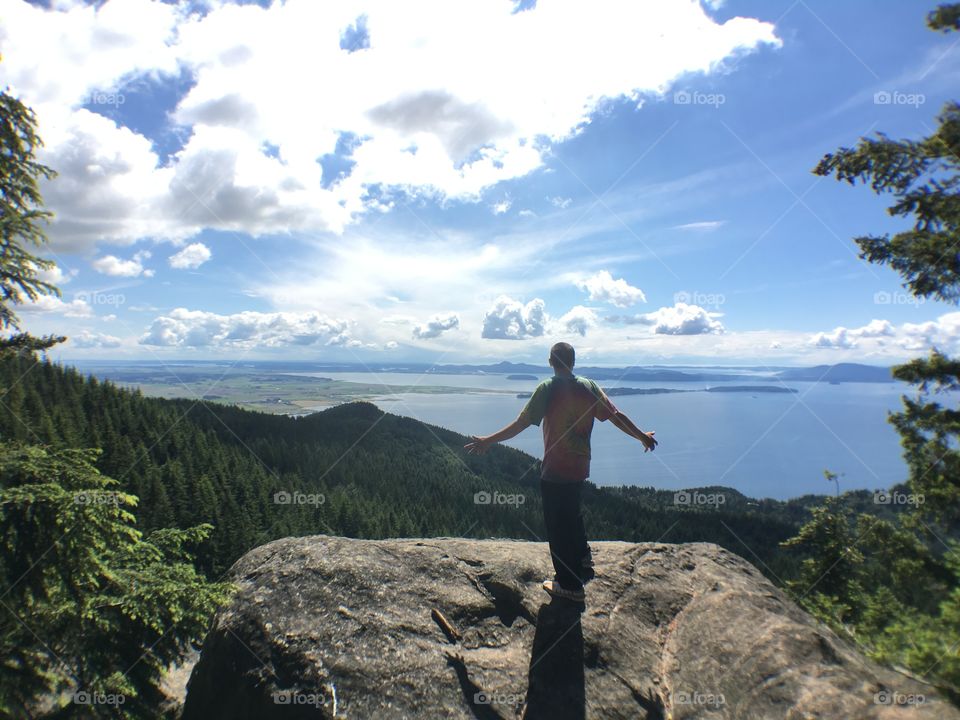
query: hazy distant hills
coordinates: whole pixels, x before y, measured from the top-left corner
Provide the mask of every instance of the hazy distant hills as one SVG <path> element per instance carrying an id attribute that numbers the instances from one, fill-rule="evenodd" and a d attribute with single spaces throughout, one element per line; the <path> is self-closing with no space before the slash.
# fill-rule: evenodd
<path id="1" fill-rule="evenodd" d="M 843 382 L 894 382 L 890 368 L 851 363 L 843 363 L 834 365 L 821 365 L 808 368 L 792 368 L 783 370 L 777 373 L 778 378 L 784 380 Z"/>
<path id="2" fill-rule="evenodd" d="M 855 382 L 894 382 L 890 368 L 856 363 L 842 363 L 834 365 L 821 365 L 810 367 L 695 367 L 685 366 L 681 369 L 661 366 L 615 368 L 586 366 L 576 368 L 577 373 L 599 381 L 670 382 L 744 382 L 818 381 L 834 383 Z M 538 377 L 548 377 L 554 373 L 549 366 L 504 361 L 493 364 L 452 364 L 436 365 L 425 363 L 346 363 L 267 361 L 251 361 L 235 364 L 236 369 L 251 369 L 281 373 L 350 372 L 432 374 L 501 375 L 520 375 Z M 177 369 L 178 375 L 189 369 L 176 362 L 159 363 L 154 361 L 112 363 L 101 361 L 73 362 L 80 368 L 99 367 L 168 367 Z M 204 366 L 227 367 L 233 364 L 220 361 L 193 361 L 182 364 L 198 369 Z"/>

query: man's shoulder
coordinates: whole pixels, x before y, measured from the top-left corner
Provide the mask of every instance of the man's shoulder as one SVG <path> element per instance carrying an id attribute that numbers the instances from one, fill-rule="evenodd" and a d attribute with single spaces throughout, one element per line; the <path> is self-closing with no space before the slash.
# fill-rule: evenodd
<path id="1" fill-rule="evenodd" d="M 600 392 L 602 390 L 597 383 L 593 380 L 589 378 L 579 375 L 575 377 L 579 384 L 588 389 L 595 394 Z"/>

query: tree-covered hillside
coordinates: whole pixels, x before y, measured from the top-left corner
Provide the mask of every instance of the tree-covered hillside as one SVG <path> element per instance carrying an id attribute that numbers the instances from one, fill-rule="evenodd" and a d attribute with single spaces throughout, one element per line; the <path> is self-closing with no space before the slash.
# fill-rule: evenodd
<path id="1" fill-rule="evenodd" d="M 140 498 L 135 514 L 142 530 L 210 523 L 215 529 L 198 557 L 207 573 L 217 576 L 248 549 L 278 537 L 319 533 L 371 538 L 452 535 L 544 539 L 535 458 L 501 445 L 481 457 L 463 452 L 463 435 L 383 412 L 368 403 L 352 403 L 302 418 L 269 415 L 206 402 L 152 399 L 30 356 L 10 354 L 0 358 L 0 386 L 5 394 L 0 409 L 0 434 L 7 439 L 65 447 L 101 447 L 97 468 L 120 482 L 123 490 Z M 672 492 L 635 488 L 598 488 L 588 484 L 584 500 L 587 528 L 592 538 L 637 541 L 715 541 L 781 577 L 792 569 L 789 556 L 776 546 L 797 531 L 796 511 L 781 503 L 746 504 L 750 500 L 729 489 L 705 489 L 724 493 L 730 504 L 697 508 L 675 506 Z"/>

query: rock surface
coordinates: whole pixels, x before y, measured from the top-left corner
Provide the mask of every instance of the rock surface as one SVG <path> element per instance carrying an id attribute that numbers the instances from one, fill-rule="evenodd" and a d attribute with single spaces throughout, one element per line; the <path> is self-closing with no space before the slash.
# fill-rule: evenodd
<path id="1" fill-rule="evenodd" d="M 585 606 L 549 598 L 539 584 L 553 575 L 546 544 L 505 540 L 440 539 L 371 541 L 316 536 L 275 541 L 250 551 L 231 570 L 240 592 L 217 616 L 189 682 L 183 720 L 298 718 L 455 718 L 489 720 L 512 718 L 615 718 L 883 719 L 904 718 L 960 720 L 960 712 L 936 696 L 932 688 L 874 664 L 795 605 L 745 560 L 713 544 L 592 543 L 597 577 L 587 585 Z"/>

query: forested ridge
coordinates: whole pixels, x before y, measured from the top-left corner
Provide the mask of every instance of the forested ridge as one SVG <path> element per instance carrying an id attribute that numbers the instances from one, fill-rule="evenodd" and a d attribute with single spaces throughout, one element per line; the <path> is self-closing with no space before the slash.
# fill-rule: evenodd
<path id="1" fill-rule="evenodd" d="M 369 403 L 351 403 L 301 418 L 270 415 L 204 401 L 154 399 L 29 355 L 8 354 L 0 358 L 0 385 L 5 393 L 0 408 L 0 431 L 4 438 L 32 444 L 102 449 L 95 467 L 119 481 L 122 490 L 140 498 L 135 513 L 141 531 L 211 523 L 215 528 L 197 558 L 206 574 L 219 575 L 246 550 L 278 537 L 319 533 L 369 538 L 431 536 L 507 537 L 532 540 L 545 538 L 534 457 L 500 445 L 481 457 L 463 452 L 464 436 L 408 418 L 386 414 Z M 811 497 L 801 504 L 765 501 L 748 506 L 749 499 L 728 488 L 705 488 L 701 491 L 725 494 L 721 508 L 676 508 L 672 492 L 641 488 L 599 488 L 587 483 L 584 506 L 590 538 L 634 541 L 717 542 L 780 577 L 791 574 L 790 556 L 777 543 L 793 536 L 819 498 Z M 476 504 L 474 496 L 478 491 L 523 497 L 523 502 Z"/>

